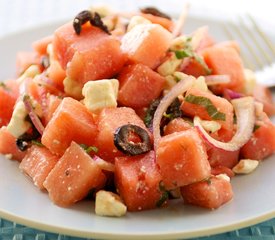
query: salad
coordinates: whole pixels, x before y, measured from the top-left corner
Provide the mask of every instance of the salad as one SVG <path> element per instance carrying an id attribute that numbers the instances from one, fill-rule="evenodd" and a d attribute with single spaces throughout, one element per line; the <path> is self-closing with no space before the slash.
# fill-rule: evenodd
<path id="1" fill-rule="evenodd" d="M 33 52 L 18 52 L 16 60 L 17 78 L 0 82 L 0 152 L 6 156 L 6 161 L 17 160 L 21 171 L 30 178 L 36 187 L 47 194 L 53 203 L 61 207 L 69 207 L 82 199 L 95 200 L 95 214 L 106 216 L 123 216 L 128 211 L 139 211 L 164 207 L 179 197 L 184 203 L 215 210 L 233 199 L 233 189 L 229 180 L 238 174 L 248 174 L 255 170 L 261 162 L 275 151 L 275 128 L 269 117 L 275 113 L 270 90 L 257 84 L 254 73 L 243 66 L 238 43 L 234 41 L 216 42 L 205 25 L 191 33 L 181 33 L 186 19 L 186 8 L 177 21 L 154 7 L 143 8 L 134 13 L 119 13 L 106 8 L 94 8 L 78 13 L 73 20 L 61 26 L 51 35 L 32 43 Z"/>

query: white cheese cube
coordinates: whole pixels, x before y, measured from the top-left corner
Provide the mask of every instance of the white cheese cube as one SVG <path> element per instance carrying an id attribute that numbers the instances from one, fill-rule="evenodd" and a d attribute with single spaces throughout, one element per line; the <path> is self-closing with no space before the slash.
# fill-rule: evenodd
<path id="1" fill-rule="evenodd" d="M 252 70 L 248 69 L 244 69 L 244 76 L 245 84 L 244 89 L 245 93 L 249 94 L 253 94 L 253 92 L 256 86 L 256 76 L 254 72 Z"/>
<path id="2" fill-rule="evenodd" d="M 216 175 L 217 178 L 225 180 L 229 182 L 230 182 L 230 177 L 226 174 L 220 174 Z"/>
<path id="3" fill-rule="evenodd" d="M 204 129 L 209 132 L 213 133 L 217 131 L 221 128 L 221 124 L 215 121 L 202 120 L 201 123 Z"/>
<path id="4" fill-rule="evenodd" d="M 126 214 L 127 208 L 122 202 L 119 196 L 118 195 L 107 191 L 101 190 L 96 193 L 95 206 L 95 212 L 97 215 L 106 216 L 111 216 L 120 217 Z"/>
<path id="5" fill-rule="evenodd" d="M 140 24 L 152 24 L 150 23 L 152 22 L 147 19 L 141 16 L 133 16 L 130 20 L 130 21 L 127 27 L 127 32 L 134 28 L 136 26 Z"/>
<path id="6" fill-rule="evenodd" d="M 82 91 L 82 84 L 68 77 L 66 77 L 63 81 L 64 88 L 64 92 L 68 95 L 76 99 L 81 99 L 83 98 Z"/>
<path id="7" fill-rule="evenodd" d="M 233 170 L 234 173 L 239 174 L 248 174 L 252 172 L 258 167 L 259 163 L 259 161 L 255 160 L 247 159 L 243 159 L 241 160 L 240 160 L 238 164 L 234 166 L 232 170 Z"/>
<path id="8" fill-rule="evenodd" d="M 82 90 L 82 95 L 83 93 L 84 98 L 83 102 L 88 109 L 92 112 L 97 112 L 102 109 L 106 107 L 116 107 L 117 105 L 117 97 L 118 93 L 119 83 L 117 79 L 103 79 L 105 80 L 90 81 L 85 84 Z"/>
<path id="9" fill-rule="evenodd" d="M 19 84 L 23 83 L 26 78 L 32 78 L 36 76 L 36 75 L 40 73 L 40 70 L 38 65 L 31 65 L 30 67 L 26 69 L 24 73 L 16 80 Z"/>
<path id="10" fill-rule="evenodd" d="M 11 119 L 7 127 L 7 129 L 13 136 L 17 138 L 26 132 L 31 126 L 31 124 L 27 121 L 25 120 L 28 114 L 28 113 L 23 102 L 24 101 L 18 101 L 15 106 L 14 109 Z"/>

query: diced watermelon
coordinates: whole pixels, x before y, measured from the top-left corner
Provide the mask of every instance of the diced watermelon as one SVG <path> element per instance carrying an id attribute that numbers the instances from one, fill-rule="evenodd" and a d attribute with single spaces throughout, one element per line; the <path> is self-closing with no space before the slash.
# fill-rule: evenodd
<path id="1" fill-rule="evenodd" d="M 220 166 L 212 167 L 211 172 L 212 175 L 226 174 L 227 176 L 231 178 L 235 176 L 235 173 L 229 168 L 224 166 L 218 165 Z"/>
<path id="2" fill-rule="evenodd" d="M 268 115 L 271 116 L 275 114 L 275 107 L 273 102 L 272 93 L 270 89 L 266 87 L 261 85 L 256 85 L 258 86 L 255 86 L 253 94 L 256 100 L 262 103 L 264 108 L 264 112 Z"/>
<path id="3" fill-rule="evenodd" d="M 66 75 L 66 73 L 64 69 L 60 66 L 59 62 L 55 59 L 51 59 L 51 61 L 50 65 L 47 70 L 47 73 L 49 78 L 54 84 L 54 85 L 58 87 L 58 89 L 62 90 L 64 89 L 63 80 L 65 79 Z"/>
<path id="4" fill-rule="evenodd" d="M 127 207 L 128 211 L 137 211 L 149 209 L 156 208 L 158 204 L 158 202 L 161 198 L 162 194 L 160 190 L 160 184 L 162 179 L 157 166 L 155 162 L 155 154 L 153 150 L 151 152 L 144 154 L 136 156 L 132 156 L 120 157 L 116 158 L 115 163 L 115 182 L 119 193 Z"/>
<path id="5" fill-rule="evenodd" d="M 181 188 L 181 193 L 185 203 L 194 205 L 206 208 L 213 209 L 219 208 L 222 205 L 229 201 L 233 198 L 233 194 L 232 187 L 229 181 L 219 178 L 213 176 L 210 179 L 192 184 L 185 186 Z"/>
<path id="6" fill-rule="evenodd" d="M 241 148 L 241 152 L 240 153 L 242 158 L 249 159 L 258 160 L 262 160 L 275 152 L 275 126 L 267 117 L 264 121 L 257 123 L 256 124 L 256 128 L 250 140 Z"/>
<path id="7" fill-rule="evenodd" d="M 62 101 L 56 110 L 53 116 L 46 127 L 42 136 L 42 144 L 46 146 L 51 152 L 55 154 L 62 155 L 64 152 L 70 145 L 72 141 L 88 145 L 88 146 L 93 145 L 95 136 L 97 135 L 97 129 L 93 117 L 82 103 L 69 97 L 65 97 Z"/>
<path id="8" fill-rule="evenodd" d="M 157 67 L 165 56 L 168 49 L 169 49 L 172 38 L 171 33 L 161 26 L 157 24 L 141 24 L 136 26 L 124 35 L 121 41 L 122 43 L 121 48 L 123 52 L 127 54 L 130 61 L 134 63 L 141 63 L 153 69 Z"/>
<path id="9" fill-rule="evenodd" d="M 125 155 L 117 149 L 114 144 L 114 134 L 117 128 L 130 123 L 131 124 L 136 125 L 146 130 L 146 128 L 143 122 L 137 115 L 133 109 L 124 107 L 117 108 L 104 108 L 100 113 L 98 117 L 98 133 L 95 144 L 99 150 L 97 154 L 105 160 L 108 161 L 113 162 L 116 157 L 121 156 Z M 150 134 L 148 130 L 148 134 Z"/>
<path id="10" fill-rule="evenodd" d="M 50 44 L 53 40 L 53 36 L 51 35 L 49 36 L 47 36 L 33 42 L 32 45 L 33 49 L 40 55 L 47 55 L 47 50 L 48 44 Z"/>
<path id="11" fill-rule="evenodd" d="M 233 126 L 233 107 L 231 103 L 227 100 L 221 97 L 215 95 L 210 92 L 203 91 L 199 89 L 195 88 L 191 88 L 191 89 L 187 91 L 186 96 L 193 95 L 193 96 L 202 97 L 209 99 L 219 112 L 225 114 L 225 120 L 217 120 L 221 125 L 223 129 L 224 129 L 228 130 L 232 132 Z M 200 104 L 188 102 L 184 100 L 181 106 L 181 110 L 187 115 L 192 117 L 197 116 L 204 120 L 213 120 L 207 111 L 207 107 L 204 106 Z"/>
<path id="12" fill-rule="evenodd" d="M 203 142 L 201 138 L 195 129 L 189 129 L 189 130 L 178 132 L 165 136 L 160 139 L 156 153 L 156 159 L 158 166 L 159 164 L 161 174 L 163 178 L 163 182 L 166 189 L 172 189 L 190 184 L 196 182 L 200 181 L 209 177 L 211 168 L 207 159 L 207 155 L 205 147 Z"/>
<path id="13" fill-rule="evenodd" d="M 211 167 L 222 166 L 230 168 L 232 168 L 238 163 L 239 157 L 239 150 L 233 151 L 228 151 L 211 146 L 210 145 L 207 151 L 209 163 L 210 163 Z"/>
<path id="14" fill-rule="evenodd" d="M 238 92 L 242 92 L 244 87 L 244 77 L 243 64 L 240 56 L 236 50 L 231 47 L 222 47 L 214 45 L 214 46 L 207 48 L 202 51 L 203 58 L 210 69 L 212 69 L 212 74 L 223 75 L 229 75 L 231 79 L 231 82 L 227 84 L 223 84 L 218 86 L 213 87 L 213 90 L 217 93 L 221 93 L 227 88 Z"/>
<path id="15" fill-rule="evenodd" d="M 17 52 L 16 59 L 16 72 L 17 76 L 19 76 L 29 67 L 34 64 L 40 65 L 40 57 L 34 52 L 29 52 L 19 51 L 21 52 Z"/>
<path id="16" fill-rule="evenodd" d="M 169 31 L 172 32 L 174 28 L 174 22 L 172 20 L 158 16 L 153 15 L 148 13 L 141 13 L 141 16 L 145 18 L 155 24 L 159 24 L 160 25 Z"/>
<path id="17" fill-rule="evenodd" d="M 44 119 L 45 121 L 45 125 L 47 125 L 52 117 L 53 117 L 53 115 L 56 110 L 61 103 L 62 101 L 62 99 L 54 95 L 49 95 L 47 98 L 45 113 Z"/>
<path id="18" fill-rule="evenodd" d="M 40 189 L 44 189 L 43 183 L 51 170 L 53 169 L 59 158 L 55 155 L 52 154 L 47 148 L 34 145 L 32 147 L 27 150 L 27 153 L 21 162 L 19 166 L 20 169 L 27 175 L 31 178 L 34 183 L 34 185 L 40 188 Z"/>
<path id="19" fill-rule="evenodd" d="M 148 106 L 151 102 L 159 96 L 164 88 L 165 82 L 165 78 L 161 76 L 157 73 L 146 66 L 141 64 L 128 65 L 130 66 L 125 67 L 119 75 L 118 79 L 120 83 L 120 87 L 118 95 L 118 100 L 120 104 L 130 107 L 135 108 L 139 108 Z"/>
<path id="20" fill-rule="evenodd" d="M 173 133 L 176 132 L 184 131 L 189 129 L 192 128 L 192 123 L 187 121 L 182 118 L 175 118 L 166 125 L 164 131 L 164 135 L 168 135 Z"/>
<path id="21" fill-rule="evenodd" d="M 57 205 L 62 207 L 66 207 L 71 205 L 76 202 L 83 199 L 89 192 L 91 190 L 99 186 L 103 186 L 106 180 L 105 175 L 93 159 L 86 153 L 84 149 L 74 142 L 73 141 L 67 150 L 66 150 L 64 154 L 59 160 L 50 173 L 44 182 L 44 187 L 48 190 L 50 199 Z"/>
<path id="22" fill-rule="evenodd" d="M 186 74 L 189 75 L 191 75 L 197 78 L 197 77 L 202 76 L 206 76 L 207 74 L 207 72 L 203 65 L 194 59 L 191 59 L 187 65 L 184 65 L 184 67 L 181 67 L 181 71 Z"/>
<path id="23" fill-rule="evenodd" d="M 0 127 L 5 126 L 8 124 L 11 118 L 14 106 L 16 101 L 16 97 L 14 93 L 12 91 L 5 83 L 0 83 L 4 85 L 0 85 Z"/>
<path id="24" fill-rule="evenodd" d="M 85 83 L 90 80 L 109 78 L 118 73 L 123 66 L 126 59 L 125 58 L 120 49 L 120 41 L 114 37 L 107 34 L 97 27 L 91 26 L 89 23 L 82 27 L 81 35 L 77 35 L 74 30 L 72 23 L 71 22 L 62 26 L 55 31 L 53 45 L 54 52 L 63 69 L 67 69 L 67 76 L 84 84 Z"/>
<path id="25" fill-rule="evenodd" d="M 240 46 L 238 42 L 233 40 L 230 40 L 226 41 L 220 42 L 215 45 L 218 47 L 228 47 L 233 49 L 236 50 L 237 53 L 240 54 Z"/>
<path id="26" fill-rule="evenodd" d="M 0 153 L 4 155 L 7 155 L 8 158 L 19 161 L 20 162 L 24 157 L 26 153 L 19 150 L 16 145 L 16 138 L 12 135 L 9 132 L 6 128 L 7 127 L 3 127 L 1 128 L 0 129 Z"/>

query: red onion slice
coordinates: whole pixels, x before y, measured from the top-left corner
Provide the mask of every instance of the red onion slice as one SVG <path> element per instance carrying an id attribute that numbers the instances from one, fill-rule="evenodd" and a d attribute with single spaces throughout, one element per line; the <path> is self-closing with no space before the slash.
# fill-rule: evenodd
<path id="1" fill-rule="evenodd" d="M 232 78 L 228 75 L 207 75 L 209 76 L 205 76 L 205 81 L 208 86 L 210 86 L 218 84 L 225 84 L 230 83 L 231 79 Z"/>
<path id="2" fill-rule="evenodd" d="M 29 96 L 27 95 L 26 94 L 23 98 L 23 101 L 26 109 L 33 124 L 39 133 L 42 135 L 44 131 L 44 127 L 41 122 L 39 118 L 35 112 L 32 106 L 32 104 Z"/>
<path id="3" fill-rule="evenodd" d="M 176 84 L 161 101 L 156 110 L 153 120 L 153 128 L 154 146 L 155 150 L 161 137 L 160 132 L 160 123 L 164 113 L 174 100 L 177 97 L 181 94 L 185 92 L 192 86 L 193 81 L 194 77 L 188 76 L 187 77 Z"/>
<path id="4" fill-rule="evenodd" d="M 241 148 L 250 138 L 253 132 L 255 121 L 255 106 L 253 97 L 245 97 L 232 100 L 232 104 L 234 108 L 237 119 L 237 129 L 236 133 L 233 137 L 229 142 L 221 142 L 213 138 L 206 132 L 201 123 L 201 120 L 197 115 L 194 119 L 194 125 L 199 131 L 205 140 L 206 140 L 212 145 L 218 148 L 228 151 L 235 151 Z"/>
<path id="5" fill-rule="evenodd" d="M 229 89 L 225 89 L 224 92 L 225 99 L 226 98 L 230 100 L 233 99 L 236 99 L 244 97 L 244 94 L 240 93 L 234 91 Z"/>
<path id="6" fill-rule="evenodd" d="M 189 7 L 189 4 L 187 3 L 185 3 L 183 7 L 182 11 L 176 24 L 172 33 L 173 37 L 176 37 L 181 34 L 183 27 L 185 23 Z"/>

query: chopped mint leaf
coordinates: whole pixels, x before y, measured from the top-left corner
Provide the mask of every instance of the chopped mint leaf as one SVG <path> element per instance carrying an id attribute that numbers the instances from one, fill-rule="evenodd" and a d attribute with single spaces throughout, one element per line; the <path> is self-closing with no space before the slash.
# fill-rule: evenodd
<path id="1" fill-rule="evenodd" d="M 168 199 L 169 197 L 169 193 L 165 188 L 162 180 L 161 182 L 160 180 L 159 185 L 159 189 L 162 194 L 160 198 L 157 202 L 156 205 L 157 207 L 161 207 Z"/>
<path id="2" fill-rule="evenodd" d="M 168 191 L 164 191 L 163 193 L 162 191 L 162 194 L 160 198 L 157 202 L 156 205 L 157 207 L 161 207 L 168 199 L 169 198 L 169 194 Z"/>
<path id="3" fill-rule="evenodd" d="M 186 57 L 193 57 L 193 52 L 189 49 L 182 49 L 184 50 L 179 50 L 175 51 L 175 56 L 176 54 L 177 59 L 182 59 Z"/>
<path id="4" fill-rule="evenodd" d="M 10 88 L 8 87 L 7 86 L 4 82 L 0 82 L 0 87 L 1 87 L 5 90 L 10 91 Z"/>
<path id="5" fill-rule="evenodd" d="M 253 129 L 253 133 L 254 132 L 261 127 L 260 126 L 260 125 L 255 124 Z"/>
<path id="6" fill-rule="evenodd" d="M 32 140 L 31 143 L 35 145 L 40 147 L 44 147 L 44 146 L 41 142 L 36 140 Z"/>
<path id="7" fill-rule="evenodd" d="M 226 115 L 223 113 L 218 111 L 216 107 L 213 104 L 210 99 L 207 98 L 202 96 L 197 96 L 190 94 L 189 95 L 185 97 L 185 101 L 190 103 L 199 105 L 204 107 L 206 110 L 208 114 L 211 118 L 211 119 L 216 120 L 220 120 L 225 121 L 226 119 Z"/>
<path id="8" fill-rule="evenodd" d="M 196 55 L 195 53 L 194 58 L 204 69 L 207 75 L 209 75 L 213 72 L 212 71 L 207 65 L 203 59 L 204 58 L 200 57 L 197 53 Z"/>
<path id="9" fill-rule="evenodd" d="M 92 151 L 96 153 L 98 152 L 98 148 L 94 146 L 88 146 L 85 144 L 78 144 L 88 153 L 92 152 Z"/>

